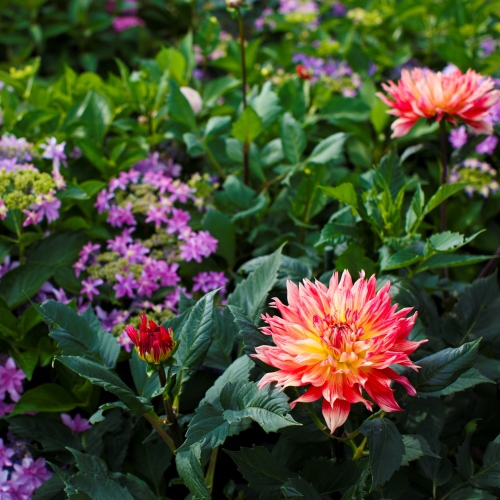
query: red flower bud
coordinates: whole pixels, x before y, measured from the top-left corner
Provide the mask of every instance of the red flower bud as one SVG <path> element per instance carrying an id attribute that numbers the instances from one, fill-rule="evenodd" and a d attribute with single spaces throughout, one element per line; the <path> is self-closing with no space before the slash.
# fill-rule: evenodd
<path id="1" fill-rule="evenodd" d="M 167 329 L 163 326 L 159 326 L 152 320 L 147 320 L 146 314 L 142 314 L 138 332 L 131 324 L 126 326 L 125 331 L 133 343 L 140 358 L 150 363 L 158 364 L 167 360 L 173 353 L 176 347 L 176 343 L 173 339 L 173 332 L 171 328 Z"/>
<path id="2" fill-rule="evenodd" d="M 300 64 L 296 66 L 296 72 L 297 74 L 301 79 L 308 80 L 312 77 L 312 72 L 307 68 L 303 65 Z"/>

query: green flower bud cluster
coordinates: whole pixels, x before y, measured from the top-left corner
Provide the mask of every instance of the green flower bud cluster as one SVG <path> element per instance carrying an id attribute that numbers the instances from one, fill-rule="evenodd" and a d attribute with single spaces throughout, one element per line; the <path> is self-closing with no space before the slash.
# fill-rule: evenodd
<path id="1" fill-rule="evenodd" d="M 383 20 L 382 16 L 377 10 L 367 11 L 363 9 L 358 7 L 358 8 L 351 9 L 347 12 L 346 17 L 351 20 L 352 20 L 354 24 L 359 25 L 366 27 L 374 27 L 382 24 Z"/>
<path id="2" fill-rule="evenodd" d="M 0 170 L 0 196 L 9 210 L 19 209 L 20 210 L 28 209 L 30 205 L 34 203 L 39 195 L 43 194 L 47 194 L 56 187 L 52 177 L 46 173 L 41 173 L 34 169 L 21 169 L 8 172 L 4 168 Z"/>

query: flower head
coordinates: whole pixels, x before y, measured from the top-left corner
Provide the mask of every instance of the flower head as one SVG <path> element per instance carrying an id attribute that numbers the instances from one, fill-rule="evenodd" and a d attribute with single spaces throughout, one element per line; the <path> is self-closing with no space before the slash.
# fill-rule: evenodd
<path id="1" fill-rule="evenodd" d="M 131 324 L 126 326 L 125 331 L 133 343 L 140 358 L 150 363 L 159 364 L 166 361 L 173 353 L 176 347 L 176 343 L 173 339 L 173 332 L 171 328 L 166 329 L 164 326 L 159 326 L 152 320 L 147 320 L 146 314 L 142 314 L 138 332 Z"/>
<path id="2" fill-rule="evenodd" d="M 416 320 L 416 313 L 408 318 L 409 308 L 396 311 L 397 305 L 391 305 L 390 286 L 389 281 L 377 294 L 375 275 L 365 281 L 364 272 L 360 272 L 360 278 L 354 284 L 348 271 L 344 272 L 339 282 L 338 272 L 333 274 L 328 287 L 317 281 L 313 283 L 308 280 L 298 286 L 288 281 L 288 307 L 276 298 L 272 305 L 280 311 L 282 317 L 266 315 L 262 317 L 269 326 L 262 329 L 264 333 L 272 336 L 276 346 L 257 346 L 255 357 L 279 370 L 266 374 L 259 383 L 260 388 L 273 381 L 284 387 L 309 385 L 307 391 L 292 403 L 292 407 L 298 402 L 311 402 L 323 398 L 322 411 L 331 433 L 347 420 L 351 404 L 362 402 L 370 411 L 373 403 L 365 398 L 362 389 L 382 410 L 390 412 L 401 410 L 394 398 L 390 385 L 393 380 L 402 384 L 410 395 L 415 395 L 416 391 L 405 378 L 389 367 L 396 364 L 417 369 L 408 356 L 422 343 L 406 340 Z"/>
<path id="3" fill-rule="evenodd" d="M 63 413 L 61 415 L 61 419 L 66 426 L 70 428 L 73 432 L 77 433 L 81 433 L 86 431 L 92 428 L 88 420 L 82 417 L 77 413 L 73 419 L 69 414 Z"/>
<path id="4" fill-rule="evenodd" d="M 299 77 L 304 80 L 308 80 L 311 79 L 312 73 L 308 68 L 301 64 L 300 64 L 296 66 L 296 72 Z"/>
<path id="5" fill-rule="evenodd" d="M 446 75 L 441 72 L 436 73 L 428 69 L 415 68 L 410 71 L 403 69 L 401 78 L 397 84 L 391 81 L 387 84 L 381 84 L 385 91 L 389 94 L 390 98 L 381 93 L 376 94 L 391 109 L 387 112 L 399 118 L 390 126 L 393 130 L 393 137 L 405 136 L 420 118 L 435 118 L 438 122 L 444 119 L 454 124 L 457 118 L 467 124 L 478 133 L 492 134 L 493 130 L 488 118 L 490 109 L 500 99 L 500 91 L 494 89 L 494 80 L 483 76 L 470 69 L 464 74 L 458 69 Z"/>

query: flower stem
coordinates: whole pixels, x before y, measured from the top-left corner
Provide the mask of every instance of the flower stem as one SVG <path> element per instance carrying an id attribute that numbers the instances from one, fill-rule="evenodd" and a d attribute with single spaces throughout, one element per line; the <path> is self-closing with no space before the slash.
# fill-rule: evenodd
<path id="1" fill-rule="evenodd" d="M 491 259 L 490 259 L 486 265 L 478 275 L 478 279 L 487 277 L 489 275 L 494 272 L 494 271 L 498 265 L 500 260 L 500 246 L 495 253 L 495 256 Z"/>
<path id="2" fill-rule="evenodd" d="M 242 100 L 243 110 L 245 110 L 247 106 L 246 96 L 247 78 L 246 71 L 245 48 L 245 36 L 243 18 L 239 7 L 237 10 L 240 44 L 241 61 L 242 83 Z M 246 186 L 249 182 L 249 153 L 250 143 L 245 142 L 243 149 L 243 181 Z"/>
<path id="3" fill-rule="evenodd" d="M 447 143 L 446 122 L 443 120 L 441 120 L 440 125 L 441 166 L 441 186 L 443 186 L 447 183 L 448 179 L 448 173 L 447 150 Z M 446 201 L 443 201 L 440 207 L 441 213 L 441 232 L 445 232 L 447 228 L 446 207 Z"/>
<path id="4" fill-rule="evenodd" d="M 214 448 L 212 452 L 209 464 L 206 475 L 205 481 L 211 494 L 212 494 L 213 490 L 214 476 L 217 458 L 219 447 Z"/>
<path id="5" fill-rule="evenodd" d="M 160 436 L 170 448 L 175 455 L 176 452 L 176 447 L 171 437 L 162 429 L 160 425 L 152 416 L 147 413 L 143 413 L 143 417 L 150 423 Z"/>
<path id="6" fill-rule="evenodd" d="M 170 428 L 175 446 L 175 448 L 179 448 L 183 444 L 183 439 L 180 427 L 179 426 L 175 412 L 173 411 L 171 402 L 169 396 L 164 394 L 163 399 L 164 406 L 167 423 Z M 160 381 L 161 386 L 165 387 L 167 381 L 163 365 L 161 363 L 159 366 L 158 373 Z"/>

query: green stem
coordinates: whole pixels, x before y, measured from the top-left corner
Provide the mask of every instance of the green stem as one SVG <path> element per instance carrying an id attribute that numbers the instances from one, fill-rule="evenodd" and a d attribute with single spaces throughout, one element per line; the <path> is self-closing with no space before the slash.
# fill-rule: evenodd
<path id="1" fill-rule="evenodd" d="M 440 132 L 441 166 L 441 187 L 448 183 L 448 172 L 447 149 L 447 140 L 446 123 L 443 118 L 440 123 Z M 441 203 L 440 210 L 440 228 L 441 232 L 447 231 L 446 199 Z M 444 277 L 448 279 L 449 275 L 448 268 L 445 267 L 443 271 L 444 273 Z"/>
<path id="2" fill-rule="evenodd" d="M 170 428 L 175 446 L 175 448 L 179 448 L 183 444 L 183 439 L 181 430 L 177 420 L 177 415 L 173 410 L 170 398 L 167 393 L 162 396 L 164 406 L 167 423 Z M 158 373 L 159 377 L 161 386 L 165 387 L 167 381 L 163 365 L 160 363 Z"/>
<path id="3" fill-rule="evenodd" d="M 171 437 L 163 430 L 158 421 L 153 418 L 152 416 L 147 413 L 143 413 L 143 417 L 151 424 L 158 434 L 165 442 L 175 455 L 176 452 L 176 447 Z"/>
<path id="4" fill-rule="evenodd" d="M 206 483 L 211 494 L 212 494 L 213 490 L 214 477 L 217 458 L 219 447 L 214 448 L 212 451 L 210 460 L 205 479 L 205 483 Z"/>

